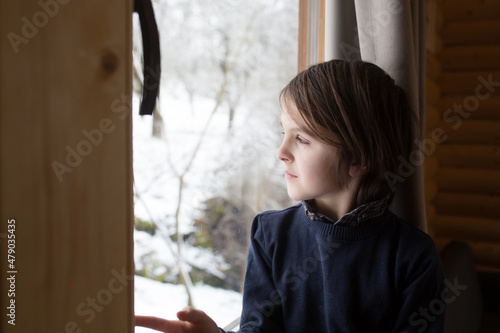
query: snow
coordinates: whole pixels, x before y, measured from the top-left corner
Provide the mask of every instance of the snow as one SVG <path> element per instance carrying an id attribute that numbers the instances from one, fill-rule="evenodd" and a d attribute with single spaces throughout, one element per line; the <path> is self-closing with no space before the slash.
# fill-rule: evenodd
<path id="1" fill-rule="evenodd" d="M 177 100 L 174 96 L 161 103 L 164 111 L 166 139 L 151 138 L 152 117 L 140 117 L 135 111 L 133 120 L 134 150 L 134 184 L 136 196 L 134 211 L 135 216 L 145 221 L 154 221 L 161 229 L 154 237 L 144 232 L 135 232 L 135 260 L 139 270 L 142 257 L 147 256 L 176 275 L 175 262 L 177 247 L 169 237 L 175 233 L 175 221 L 174 216 L 178 200 L 178 174 L 182 173 L 191 158 L 190 154 L 196 145 L 201 132 L 207 121 L 207 115 L 213 106 L 213 100 L 198 98 L 195 102 L 196 114 L 192 114 L 184 100 Z M 193 224 L 194 219 L 199 216 L 204 201 L 214 196 L 214 189 L 224 189 L 224 181 L 216 171 L 227 160 L 224 156 L 229 149 L 219 149 L 223 147 L 228 148 L 225 123 L 227 114 L 215 114 L 207 132 L 207 137 L 203 142 L 191 168 L 184 178 L 183 202 L 180 213 L 180 230 L 183 234 L 195 231 Z M 183 245 L 183 260 L 204 269 L 221 278 L 220 270 L 226 268 L 222 259 L 205 249 Z M 134 108 L 138 109 L 138 99 L 134 98 Z M 235 123 L 241 121 L 236 116 Z"/>
<path id="2" fill-rule="evenodd" d="M 171 218 L 176 207 L 178 199 L 178 176 L 184 172 L 192 157 L 193 151 L 198 143 L 200 135 L 209 118 L 214 101 L 209 99 L 197 98 L 194 104 L 196 112 L 193 114 L 185 100 L 169 97 L 161 100 L 161 108 L 165 126 L 165 139 L 151 138 L 152 117 L 140 117 L 134 113 L 134 173 L 136 190 L 143 197 L 141 201 L 136 201 L 135 214 L 143 220 Z M 229 157 L 230 150 L 227 135 L 227 114 L 221 111 L 214 115 L 201 146 L 185 179 L 183 211 L 190 218 L 194 217 L 196 207 L 200 207 L 202 202 L 211 197 L 210 188 L 214 188 L 214 182 L 219 182 L 214 173 Z M 235 127 L 242 127 L 237 123 L 245 120 L 237 116 L 235 120 Z M 188 232 L 192 230 L 183 223 L 181 232 Z M 233 142 L 238 140 L 239 134 L 230 138 Z M 147 201 L 147 208 L 143 205 Z M 139 104 L 136 100 L 134 105 Z M 165 214 L 170 211 L 170 215 Z"/>
<path id="3" fill-rule="evenodd" d="M 280 193 L 286 197 L 283 178 L 276 166 L 275 152 L 280 139 L 278 126 L 279 110 L 277 99 L 279 90 L 296 71 L 296 22 L 298 2 L 261 0 L 252 2 L 217 2 L 175 0 L 167 2 L 153 1 L 160 30 L 162 53 L 162 74 L 158 107 L 164 123 L 164 138 L 152 138 L 153 116 L 138 116 L 139 98 L 136 92 L 133 96 L 133 126 L 134 214 L 140 220 L 155 223 L 158 227 L 154 236 L 142 231 L 134 231 L 135 257 L 135 270 L 164 281 L 175 281 L 178 277 L 176 230 L 176 212 L 178 216 L 180 234 L 184 235 L 195 231 L 194 220 L 201 215 L 204 201 L 219 196 L 230 196 L 233 203 L 243 203 L 255 213 L 263 207 L 257 205 L 272 204 L 274 209 Z M 135 313 L 176 320 L 176 313 L 187 305 L 187 297 L 184 286 L 156 281 L 135 275 Z M 212 317 L 219 326 L 223 327 L 239 316 L 241 311 L 242 297 L 240 293 L 195 283 L 192 290 L 193 304 Z M 222 257 L 208 249 L 193 246 L 184 241 L 181 245 L 183 271 L 190 272 L 192 265 L 222 279 L 229 266 Z M 223 100 L 213 114 L 222 81 L 221 64 L 232 67 Z M 134 64 L 140 69 L 141 36 L 136 15 L 134 18 Z M 273 183 L 277 176 L 284 185 L 280 192 L 274 187 L 271 194 L 263 194 L 261 183 Z M 236 101 L 234 119 L 229 130 L 229 101 Z M 183 179 L 182 204 L 178 213 L 180 175 Z M 152 332 L 147 329 L 137 327 L 136 332 Z M 256 14 L 259 18 L 254 22 L 250 13 Z M 200 142 L 200 132 L 206 134 Z"/>
<path id="4" fill-rule="evenodd" d="M 163 100 L 161 106 L 165 120 L 165 139 L 151 138 L 152 117 L 141 117 L 134 110 L 133 128 L 134 159 L 135 215 L 145 221 L 155 221 L 161 228 L 153 236 L 143 231 L 134 231 L 136 271 L 146 267 L 149 275 L 156 276 L 167 275 L 176 276 L 178 272 L 176 260 L 177 244 L 169 238 L 175 233 L 174 216 L 178 198 L 178 180 L 175 172 L 181 172 L 191 157 L 190 153 L 196 145 L 199 134 L 206 122 L 214 102 L 208 99 L 198 98 L 195 102 L 196 113 L 194 115 L 180 95 L 175 95 Z M 183 208 L 181 212 L 181 232 L 186 233 L 194 230 L 192 222 L 204 200 L 212 196 L 211 189 L 220 181 L 213 178 L 214 172 L 225 159 L 219 148 L 226 145 L 227 114 L 215 114 L 207 133 L 208 139 L 204 141 L 188 175 L 184 195 Z M 135 314 L 154 316 L 170 319 L 176 319 L 176 313 L 187 305 L 185 286 L 159 282 L 135 275 Z M 194 306 L 206 312 L 222 328 L 240 315 L 243 297 L 240 293 L 195 283 L 192 292 Z M 228 268 L 228 264 L 219 256 L 206 249 L 182 244 L 183 268 L 188 272 L 192 264 L 224 279 L 223 270 Z M 134 109 L 138 109 L 139 99 L 134 95 Z M 135 332 L 153 332 L 145 328 L 136 328 Z M 170 165 L 168 159 L 169 155 L 172 160 Z"/>
<path id="5" fill-rule="evenodd" d="M 176 313 L 187 305 L 187 297 L 183 286 L 157 282 L 140 276 L 135 276 L 135 315 L 143 315 L 154 316 L 172 320 L 176 320 Z M 205 312 L 221 327 L 223 327 L 239 316 L 241 312 L 242 297 L 240 293 L 211 287 L 206 285 L 195 285 L 193 293 L 194 297 L 195 307 Z M 137 327 L 134 332 L 139 333 L 153 332 L 153 330 L 141 327 Z"/>

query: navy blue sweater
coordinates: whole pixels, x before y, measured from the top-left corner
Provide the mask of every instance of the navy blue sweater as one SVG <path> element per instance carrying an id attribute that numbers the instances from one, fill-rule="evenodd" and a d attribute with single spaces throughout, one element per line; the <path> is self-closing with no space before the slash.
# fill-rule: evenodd
<path id="1" fill-rule="evenodd" d="M 400 219 L 388 210 L 358 227 L 335 225 L 307 217 L 302 203 L 284 210 L 265 212 L 256 216 L 252 225 L 244 289 L 242 318 L 239 332 L 286 332 L 385 333 L 442 332 L 444 315 L 444 279 L 439 258 L 432 240 L 429 236 Z"/>

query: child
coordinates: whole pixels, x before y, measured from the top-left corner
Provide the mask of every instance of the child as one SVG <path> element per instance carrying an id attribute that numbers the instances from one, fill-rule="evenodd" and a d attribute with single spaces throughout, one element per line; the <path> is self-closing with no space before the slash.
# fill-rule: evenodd
<path id="1" fill-rule="evenodd" d="M 430 237 L 397 217 L 387 208 L 393 194 L 384 176 L 389 172 L 397 174 L 398 156 L 407 157 L 412 148 L 414 126 L 403 92 L 385 72 L 371 63 L 333 60 L 313 66 L 299 74 L 279 94 L 282 110 L 283 142 L 276 155 L 283 163 L 289 197 L 301 203 L 283 210 L 265 212 L 256 216 L 252 224 L 243 297 L 243 308 L 239 332 L 334 332 L 363 333 L 442 332 L 446 293 L 440 260 Z M 204 312 L 188 308 L 178 313 L 179 322 L 150 317 L 136 317 L 136 324 L 171 333 L 184 332 L 223 333 Z"/>

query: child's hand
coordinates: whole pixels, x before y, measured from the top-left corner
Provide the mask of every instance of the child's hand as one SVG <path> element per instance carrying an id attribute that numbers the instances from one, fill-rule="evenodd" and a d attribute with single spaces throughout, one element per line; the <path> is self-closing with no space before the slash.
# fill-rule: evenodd
<path id="1" fill-rule="evenodd" d="M 135 316 L 135 326 L 140 326 L 168 333 L 219 333 L 221 332 L 218 327 L 212 319 L 202 311 L 187 307 L 177 313 L 178 321 L 168 320 L 156 317 L 146 316 Z"/>

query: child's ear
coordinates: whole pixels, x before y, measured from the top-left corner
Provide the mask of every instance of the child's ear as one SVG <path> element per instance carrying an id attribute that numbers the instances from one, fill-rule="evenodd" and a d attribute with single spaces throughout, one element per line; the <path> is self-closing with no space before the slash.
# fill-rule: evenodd
<path id="1" fill-rule="evenodd" d="M 363 165 L 356 163 L 352 163 L 349 170 L 349 175 L 354 178 L 360 178 L 364 176 L 368 171 L 368 170 L 367 166 L 361 166 Z"/>

